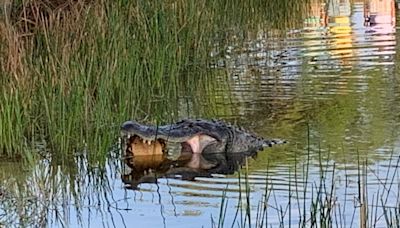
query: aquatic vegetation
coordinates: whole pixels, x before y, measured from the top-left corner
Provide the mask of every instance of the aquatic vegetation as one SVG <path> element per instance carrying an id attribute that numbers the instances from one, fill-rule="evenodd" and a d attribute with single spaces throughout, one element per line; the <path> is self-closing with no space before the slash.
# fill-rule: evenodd
<path id="1" fill-rule="evenodd" d="M 25 3 L 14 3 L 11 7 L 12 13 L 1 22 L 2 36 L 4 43 L 1 70 L 3 77 L 0 85 L 2 90 L 0 115 L 2 132 L 0 142 L 1 151 L 10 156 L 16 155 L 33 146 L 32 142 L 45 142 L 45 146 L 53 153 L 70 154 L 77 149 L 81 150 L 88 145 L 93 152 L 103 154 L 118 129 L 115 123 L 119 123 L 128 116 L 139 118 L 164 112 L 160 109 L 178 110 L 161 104 L 161 98 L 176 99 L 179 88 L 191 87 L 195 89 L 196 81 L 201 80 L 201 73 L 194 77 L 188 77 L 182 73 L 199 67 L 206 68 L 206 62 L 208 41 L 205 29 L 208 24 L 199 13 L 188 10 L 192 7 L 177 1 L 177 5 L 164 3 L 136 2 L 80 2 L 48 6 L 46 2 L 34 1 Z M 198 23 L 203 26 L 200 31 L 186 29 L 197 27 Z M 98 160 L 105 155 L 99 155 Z"/>
<path id="2" fill-rule="evenodd" d="M 282 7 L 272 5 L 274 1 L 255 1 L 244 3 L 240 1 L 226 2 L 204 1 L 188 2 L 184 1 L 166 2 L 122 1 L 74 1 L 68 2 L 35 0 L 26 2 L 15 1 L 4 5 L 0 22 L 1 45 L 0 60 L 0 71 L 3 76 L 0 83 L 2 92 L 0 115 L 1 123 L 0 150 L 7 156 L 19 155 L 28 149 L 36 148 L 36 141 L 53 153 L 70 154 L 75 150 L 81 150 L 88 145 L 95 156 L 100 160 L 116 129 L 115 123 L 121 122 L 127 116 L 139 119 L 151 116 L 157 120 L 164 119 L 173 119 L 177 117 L 176 99 L 181 96 L 196 96 L 196 91 L 205 89 L 212 91 L 212 80 L 208 80 L 211 44 L 223 42 L 216 37 L 237 25 L 244 28 L 262 21 L 267 23 L 276 19 L 264 18 L 264 9 Z M 281 4 L 292 5 L 295 1 L 288 0 Z M 294 7 L 289 7 L 284 15 L 290 15 L 290 10 Z M 162 99 L 172 101 L 166 105 Z"/>
<path id="3" fill-rule="evenodd" d="M 390 227 L 399 225 L 398 215 L 400 216 L 398 208 L 400 194 L 398 172 L 400 157 L 392 153 L 387 168 L 379 167 L 383 170 L 375 169 L 366 159 L 359 155 L 356 170 L 350 165 L 343 164 L 339 165 L 329 159 L 325 161 L 321 158 L 323 153 L 320 149 L 318 153 L 320 157 L 318 174 L 320 178 L 309 179 L 310 159 L 302 162 L 295 161 L 293 170 L 289 170 L 288 181 L 287 179 L 288 188 L 284 189 L 274 186 L 275 181 L 273 176 L 267 171 L 264 188 L 265 192 L 254 199 L 253 185 L 255 180 L 249 177 L 248 164 L 244 167 L 238 175 L 239 191 L 239 198 L 228 196 L 226 191 L 222 191 L 219 215 L 211 218 L 211 227 L 226 227 L 226 225 L 234 227 L 262 227 L 277 226 L 281 227 L 288 226 L 313 227 L 379 227 L 383 226 Z M 229 203 L 237 203 L 235 217 L 226 217 Z M 372 185 L 368 182 L 378 182 L 377 186 Z M 391 202 L 387 201 L 389 198 L 396 199 Z M 268 166 L 268 170 L 273 169 Z"/>

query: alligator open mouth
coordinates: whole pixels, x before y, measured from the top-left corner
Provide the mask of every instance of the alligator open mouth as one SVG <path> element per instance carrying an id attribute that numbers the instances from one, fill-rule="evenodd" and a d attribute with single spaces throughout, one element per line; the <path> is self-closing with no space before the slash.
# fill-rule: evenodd
<path id="1" fill-rule="evenodd" d="M 151 167 L 158 167 L 161 163 L 163 159 L 169 152 L 170 149 L 172 144 L 175 149 L 180 150 L 179 158 L 185 157 L 188 153 L 192 154 L 190 158 L 187 162 L 186 167 L 197 169 L 209 169 L 215 166 L 215 164 L 208 162 L 202 157 L 201 152 L 204 146 L 216 141 L 215 139 L 209 136 L 200 134 L 194 136 L 188 140 L 183 142 L 173 142 L 158 138 L 154 140 L 148 140 L 143 138 L 138 135 L 129 136 L 125 138 L 126 142 L 126 164 L 130 167 L 136 170 Z"/>
<path id="2" fill-rule="evenodd" d="M 220 141 L 217 134 L 211 131 L 206 134 L 203 129 L 193 126 L 184 126 L 177 124 L 160 126 L 148 125 L 143 125 L 133 121 L 126 121 L 121 127 L 122 136 L 128 138 L 128 149 L 134 156 L 139 155 L 145 155 L 164 154 L 168 152 L 168 146 L 172 144 L 181 144 L 181 152 L 190 152 L 198 154 L 201 154 L 204 149 L 205 148 Z"/>
<path id="3" fill-rule="evenodd" d="M 181 153 L 185 152 L 189 152 L 199 154 L 202 152 L 205 147 L 217 141 L 216 139 L 210 136 L 202 134 L 198 134 L 191 137 L 186 140 L 182 139 L 174 139 L 170 138 L 170 140 L 163 139 L 162 137 L 155 137 L 155 139 L 147 139 L 135 134 L 132 136 L 128 136 L 127 141 L 127 152 L 134 156 L 153 155 L 157 155 L 164 154 L 168 153 L 168 144 L 180 144 L 181 148 Z"/>

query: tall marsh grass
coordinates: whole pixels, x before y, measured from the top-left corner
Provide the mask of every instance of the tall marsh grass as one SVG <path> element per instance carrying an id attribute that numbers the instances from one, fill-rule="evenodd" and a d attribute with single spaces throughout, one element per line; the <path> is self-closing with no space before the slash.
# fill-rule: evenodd
<path id="1" fill-rule="evenodd" d="M 202 3 L 187 4 L 183 1 L 172 3 L 137 1 L 73 1 L 63 4 L 53 1 L 28 1 L 21 3 L 11 3 L 12 12 L 1 23 L 2 53 L 1 76 L 0 139 L 0 149 L 3 154 L 11 156 L 20 154 L 34 142 L 42 142 L 50 150 L 70 154 L 77 148 L 89 146 L 94 153 L 105 150 L 117 128 L 115 124 L 128 117 L 152 115 L 162 111 L 156 104 L 160 101 L 166 102 L 171 98 L 177 98 L 179 84 L 193 87 L 199 78 L 186 77 L 183 72 L 206 67 L 208 39 L 205 29 L 208 24 Z M 193 63 L 198 64 L 192 68 Z"/>
<path id="2" fill-rule="evenodd" d="M 294 17 L 289 17 L 291 11 L 296 11 L 295 5 L 303 5 L 290 0 L 282 1 L 288 6 L 294 6 L 283 10 L 281 6 L 273 1 L 181 1 L 106 1 L 102 0 L 84 1 L 31 0 L 29 1 L 10 1 L 3 6 L 0 21 L 0 88 L 2 92 L 0 99 L 0 153 L 9 157 L 24 156 L 38 146 L 52 152 L 67 156 L 85 148 L 91 151 L 90 155 L 97 159 L 104 158 L 104 152 L 118 129 L 117 124 L 127 118 L 141 119 L 150 116 L 154 120 L 174 119 L 180 109 L 177 100 L 189 93 L 193 96 L 202 96 L 198 90 L 211 85 L 206 78 L 211 48 L 214 43 L 220 43 L 219 34 L 240 28 L 244 29 L 253 25 L 275 21 L 265 16 L 267 11 L 271 11 L 273 15 L 285 15 L 295 21 Z M 281 13 L 275 13 L 274 8 L 280 9 Z"/>

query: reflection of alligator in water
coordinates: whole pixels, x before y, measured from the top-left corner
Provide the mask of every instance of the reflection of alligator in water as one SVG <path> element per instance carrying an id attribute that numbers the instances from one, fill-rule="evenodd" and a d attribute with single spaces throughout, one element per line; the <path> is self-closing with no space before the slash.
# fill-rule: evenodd
<path id="1" fill-rule="evenodd" d="M 125 162 L 131 168 L 131 172 L 123 176 L 124 181 L 134 188 L 138 183 L 155 182 L 158 176 L 171 176 L 179 175 L 185 179 L 190 179 L 197 176 L 209 176 L 214 173 L 226 174 L 234 172 L 242 163 L 247 156 L 254 156 L 257 152 L 265 147 L 269 147 L 275 144 L 286 143 L 280 140 L 267 140 L 250 133 L 244 130 L 217 120 L 205 120 L 201 119 L 193 120 L 187 119 L 173 124 L 160 126 L 153 126 L 143 125 L 133 121 L 128 121 L 123 124 L 121 128 L 122 137 L 124 142 L 126 157 Z M 174 160 L 167 158 L 167 151 L 172 145 L 180 144 L 180 154 L 179 158 Z"/>
<path id="2" fill-rule="evenodd" d="M 284 141 L 278 140 L 267 140 L 250 133 L 244 130 L 225 123 L 225 122 L 217 120 L 210 120 L 198 119 L 196 120 L 186 119 L 173 124 L 158 126 L 153 126 L 143 125 L 133 121 L 127 121 L 121 127 L 121 132 L 123 137 L 128 139 L 128 150 L 133 156 L 153 154 L 165 154 L 167 149 L 167 144 L 176 143 L 181 143 L 181 152 L 189 152 L 201 154 L 218 153 L 234 153 L 248 151 L 257 151 L 269 146 L 276 144 L 284 143 Z"/>
<path id="3" fill-rule="evenodd" d="M 122 180 L 127 188 L 132 189 L 137 189 L 139 184 L 146 183 L 157 183 L 157 178 L 174 178 L 178 177 L 185 180 L 194 180 L 195 177 L 212 177 L 212 174 L 232 174 L 240 168 L 244 164 L 246 157 L 255 157 L 258 151 L 250 151 L 252 152 L 224 153 L 211 153 L 202 155 L 202 154 L 191 153 L 185 152 L 176 160 L 169 159 L 164 156 L 152 155 L 135 157 L 135 161 L 134 165 L 130 165 L 130 168 L 126 168 L 122 176 Z M 192 168 L 189 164 L 194 160 L 201 160 L 201 166 L 207 167 L 209 168 Z"/>

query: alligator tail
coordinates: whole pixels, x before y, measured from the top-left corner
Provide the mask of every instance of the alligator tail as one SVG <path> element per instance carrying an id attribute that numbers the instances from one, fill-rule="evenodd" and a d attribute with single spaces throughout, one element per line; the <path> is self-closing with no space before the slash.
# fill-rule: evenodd
<path id="1" fill-rule="evenodd" d="M 287 142 L 287 141 L 279 139 L 274 139 L 266 140 L 264 139 L 263 147 L 272 147 L 273 145 L 282 144 L 286 144 Z"/>

